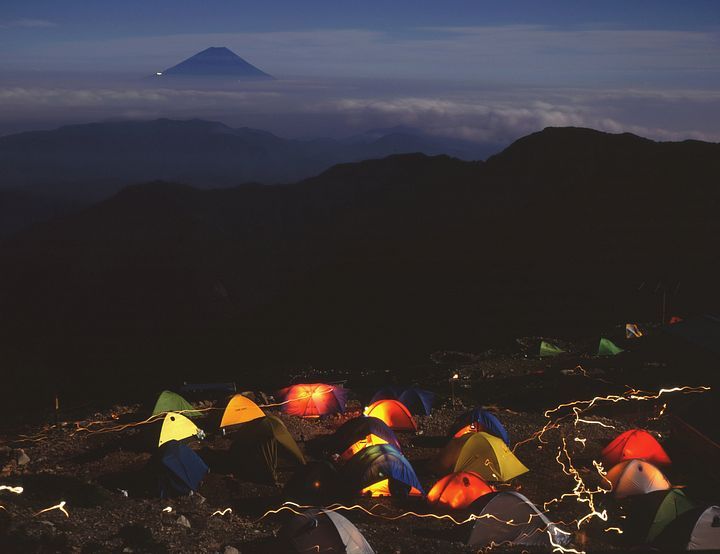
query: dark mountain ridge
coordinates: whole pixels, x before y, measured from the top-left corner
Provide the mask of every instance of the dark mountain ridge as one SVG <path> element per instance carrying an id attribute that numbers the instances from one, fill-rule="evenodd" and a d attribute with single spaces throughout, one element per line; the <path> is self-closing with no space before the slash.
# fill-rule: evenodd
<path id="1" fill-rule="evenodd" d="M 686 313 L 711 311 L 719 306 L 720 190 L 715 183 L 720 166 L 720 145 L 694 142 L 656 143 L 639 137 L 568 128 L 548 129 L 518 141 L 485 163 L 413 154 L 339 165 L 296 184 L 270 187 L 254 184 L 211 191 L 159 182 L 129 187 L 110 199 L 73 216 L 40 225 L 0 244 L 0 309 L 0 353 L 19 380 L 31 369 L 52 379 L 78 377 L 92 384 L 109 370 L 161 381 L 171 374 L 191 379 L 234 378 L 252 385 L 249 370 L 305 365 L 390 366 L 422 362 L 435 349 L 479 350 L 524 334 L 591 334 L 601 326 L 656 318 L 658 298 L 652 291 L 658 282 L 683 284 L 671 308 Z"/>
<path id="2" fill-rule="evenodd" d="M 155 75 L 165 79 L 169 77 L 200 78 L 231 78 L 244 80 L 273 79 L 275 78 L 246 61 L 226 47 L 210 47 Z"/>

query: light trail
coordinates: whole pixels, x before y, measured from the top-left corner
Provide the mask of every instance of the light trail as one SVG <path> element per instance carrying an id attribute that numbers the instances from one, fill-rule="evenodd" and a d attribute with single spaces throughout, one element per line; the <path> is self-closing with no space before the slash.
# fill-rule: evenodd
<path id="1" fill-rule="evenodd" d="M 69 514 L 65 508 L 66 502 L 64 500 L 59 503 L 53 506 L 44 509 L 34 514 L 34 518 L 43 513 L 55 510 L 59 510 L 69 519 Z"/>
<path id="2" fill-rule="evenodd" d="M 226 508 L 222 510 L 217 510 L 211 514 L 211 517 L 216 516 L 216 515 L 223 516 L 229 513 L 232 513 L 232 508 Z"/>
<path id="3" fill-rule="evenodd" d="M 0 491 L 6 490 L 15 494 L 22 494 L 24 490 L 24 488 L 20 486 L 14 487 L 16 486 L 12 486 L 0 485 Z"/>

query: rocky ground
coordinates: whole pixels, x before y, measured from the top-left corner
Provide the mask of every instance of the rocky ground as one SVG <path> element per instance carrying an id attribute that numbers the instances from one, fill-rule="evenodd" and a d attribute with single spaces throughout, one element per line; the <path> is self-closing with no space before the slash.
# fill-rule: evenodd
<path id="1" fill-rule="evenodd" d="M 20 494 L 8 489 L 0 491 L 0 552 L 149 552 L 226 553 L 279 552 L 276 539 L 284 514 L 263 515 L 283 504 L 282 487 L 250 482 L 234 472 L 227 453 L 231 440 L 213 429 L 211 415 L 198 423 L 209 434 L 205 440 L 190 443 L 212 469 L 196 495 L 175 500 L 159 500 L 145 470 L 152 453 L 144 441 L 145 426 L 132 426 L 110 432 L 105 431 L 145 419 L 148 407 L 135 405 L 106 408 L 74 421 L 62 416 L 58 422 L 7 431 L 0 438 L 0 485 L 24 488 Z M 623 526 L 619 509 L 609 494 L 593 495 L 597 512 L 608 511 L 607 522 L 596 516 L 578 530 L 575 522 L 589 513 L 588 494 L 571 495 L 555 503 L 563 494 L 606 486 L 593 464 L 604 445 L 622 431 L 639 426 L 657 433 L 673 457 L 673 436 L 665 415 L 659 415 L 670 396 L 655 400 L 600 404 L 577 421 L 567 409 L 551 416 L 570 414 L 540 439 L 531 438 L 550 421 L 542 412 L 563 402 L 608 394 L 621 394 L 632 376 L 642 377 L 642 368 L 623 368 L 622 355 L 611 361 L 568 355 L 549 361 L 513 354 L 491 352 L 475 356 L 457 353 L 437 353 L 434 366 L 414 372 L 415 381 L 439 393 L 433 415 L 419 418 L 418 434 L 399 433 L 403 449 L 427 491 L 439 476 L 428 470 L 428 462 L 446 441 L 447 430 L 456 415 L 478 403 L 494 410 L 508 430 L 517 456 L 531 471 L 500 487 L 518 490 L 542 508 L 544 502 L 551 520 L 566 522 L 563 527 L 574 534 L 573 547 L 579 551 L 637 548 L 609 528 Z M 356 524 L 377 553 L 445 552 L 465 553 L 478 551 L 462 542 L 469 529 L 449 521 L 403 513 L 433 514 L 423 499 L 357 499 L 357 504 L 373 512 L 371 516 L 358 509 L 341 511 Z M 317 420 L 289 417 L 272 408 L 268 411 L 279 414 L 309 459 L 314 459 L 313 438 L 333 432 L 346 418 L 358 415 L 369 396 L 370 382 L 381 382 L 388 374 L 381 372 L 346 382 L 352 392 L 348 415 Z M 692 483 L 690 467 L 677 462 L 667 474 L 674 484 Z M 289 478 L 294 469 L 290 464 L 281 466 L 280 485 Z M 202 405 L 220 411 L 225 404 L 218 400 Z M 569 462 L 577 471 L 576 478 L 568 474 Z M 447 378 L 457 372 L 459 378 L 450 384 Z M 559 449 L 565 444 L 571 463 Z M 512 546 L 500 546 L 497 551 L 513 551 Z M 41 511 L 61 503 L 63 509 Z"/>

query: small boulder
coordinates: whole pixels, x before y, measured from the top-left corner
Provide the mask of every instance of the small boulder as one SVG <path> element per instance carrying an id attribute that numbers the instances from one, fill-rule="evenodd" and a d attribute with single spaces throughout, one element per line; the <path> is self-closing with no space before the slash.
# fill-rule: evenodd
<path id="1" fill-rule="evenodd" d="M 228 545 L 229 546 L 226 546 L 223 552 L 223 554 L 241 554 L 239 550 L 236 548 L 232 546 Z"/>
<path id="2" fill-rule="evenodd" d="M 23 449 L 19 449 L 17 452 L 17 463 L 20 467 L 21 466 L 27 465 L 30 461 L 30 457 L 27 455 Z"/>
<path id="3" fill-rule="evenodd" d="M 176 520 L 177 524 L 187 528 L 190 528 L 191 526 L 190 522 L 186 516 L 182 515 Z"/>

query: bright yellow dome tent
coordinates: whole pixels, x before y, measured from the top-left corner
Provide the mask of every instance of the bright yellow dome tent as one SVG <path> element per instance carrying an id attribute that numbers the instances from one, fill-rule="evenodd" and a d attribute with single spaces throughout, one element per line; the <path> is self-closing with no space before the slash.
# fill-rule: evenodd
<path id="1" fill-rule="evenodd" d="M 505 482 L 529 471 L 527 467 L 522 464 L 509 449 L 502 439 L 484 432 L 463 435 L 452 439 L 440 452 L 435 461 L 436 469 L 446 472 L 472 471 L 478 474 L 487 481 Z"/>
<path id="2" fill-rule="evenodd" d="M 158 445 L 159 446 L 171 440 L 181 441 L 191 437 L 198 437 L 202 436 L 202 431 L 188 418 L 178 413 L 168 412 L 164 418 L 160 434 Z"/>
<path id="3" fill-rule="evenodd" d="M 220 425 L 221 428 L 244 423 L 263 417 L 266 415 L 257 404 L 247 397 L 241 394 L 236 394 L 229 401 L 223 415 Z"/>

